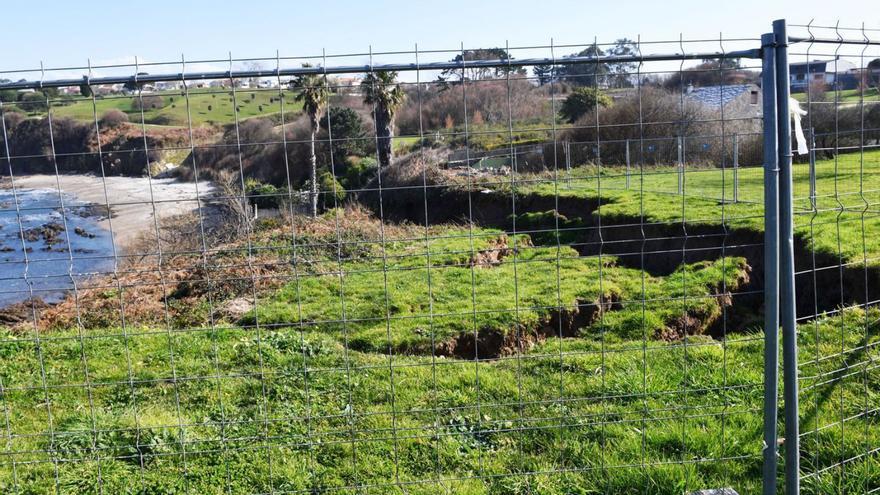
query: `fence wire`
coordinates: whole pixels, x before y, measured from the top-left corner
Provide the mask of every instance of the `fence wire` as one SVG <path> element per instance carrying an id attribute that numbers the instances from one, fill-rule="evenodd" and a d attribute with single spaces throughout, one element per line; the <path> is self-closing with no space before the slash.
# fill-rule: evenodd
<path id="1" fill-rule="evenodd" d="M 801 118 L 811 150 L 796 160 L 794 198 L 796 206 L 797 314 L 799 323 L 800 439 L 801 478 L 805 493 L 876 493 L 879 489 L 877 444 L 877 294 L 878 280 L 876 247 L 877 221 L 878 120 L 880 101 L 877 92 L 880 63 L 871 60 L 880 57 L 880 41 L 875 30 L 853 27 L 809 25 L 795 27 L 789 52 L 792 65 L 792 89 L 804 114 Z M 817 70 L 818 64 L 825 64 L 825 70 Z"/>
<path id="2" fill-rule="evenodd" d="M 0 71 L 4 179 L 0 207 L 3 438 L 0 486 L 5 493 L 687 493 L 714 488 L 759 493 L 765 452 L 776 453 L 764 440 L 765 166 L 761 39 L 720 38 L 585 44 L 386 52 L 163 62 Z M 793 95 L 806 113 L 800 120 L 814 145 L 793 164 L 803 491 L 810 493 L 878 492 L 875 270 L 876 182 L 872 175 L 880 113 L 870 60 L 877 46 L 825 42 L 819 27 L 794 27 L 789 62 L 812 61 L 830 51 L 860 83 L 855 93 L 836 78 Z"/>

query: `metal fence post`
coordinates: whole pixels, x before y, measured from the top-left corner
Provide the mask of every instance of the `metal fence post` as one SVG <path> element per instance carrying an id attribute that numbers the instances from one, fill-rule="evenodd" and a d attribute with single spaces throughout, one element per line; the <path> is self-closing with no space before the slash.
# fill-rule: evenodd
<path id="1" fill-rule="evenodd" d="M 683 149 L 683 140 L 682 136 L 678 136 L 676 140 L 677 142 L 677 154 L 678 190 L 678 194 L 683 194 L 684 184 L 684 172 Z"/>
<path id="2" fill-rule="evenodd" d="M 625 160 L 626 164 L 625 177 L 625 188 L 628 190 L 630 187 L 630 172 L 631 174 L 630 167 L 630 141 L 628 138 L 625 142 Z"/>
<path id="3" fill-rule="evenodd" d="M 781 297 L 780 317 L 782 326 L 783 342 L 783 367 L 785 422 L 785 486 L 787 495 L 799 495 L 799 417 L 795 291 L 795 279 L 793 225 L 793 189 L 791 135 L 791 117 L 789 109 L 790 86 L 787 48 L 788 44 L 786 24 L 785 19 L 774 21 L 773 28 L 776 39 L 776 65 L 779 148 L 778 152 L 780 173 L 779 180 L 780 267 Z"/>
<path id="4" fill-rule="evenodd" d="M 738 204 L 738 195 L 739 183 L 738 178 L 739 158 L 739 148 L 738 135 L 734 133 L 733 138 L 733 202 Z"/>
<path id="5" fill-rule="evenodd" d="M 816 161 L 815 144 L 815 129 L 811 127 L 810 132 L 809 168 L 809 192 L 811 207 L 812 209 L 816 209 L 817 205 L 816 200 L 816 166 L 815 159 Z"/>
<path id="6" fill-rule="evenodd" d="M 764 358 L 763 491 L 763 495 L 774 495 L 776 491 L 777 451 L 778 366 L 779 298 L 778 199 L 778 140 L 776 107 L 775 38 L 774 34 L 763 34 L 762 41 L 763 69 L 762 73 L 763 107 L 764 209 L 764 277 L 764 304 L 765 308 L 764 323 Z"/>
<path id="7" fill-rule="evenodd" d="M 563 149 L 565 154 L 566 176 L 566 181 L 569 188 L 571 187 L 571 162 L 570 141 L 563 141 Z"/>

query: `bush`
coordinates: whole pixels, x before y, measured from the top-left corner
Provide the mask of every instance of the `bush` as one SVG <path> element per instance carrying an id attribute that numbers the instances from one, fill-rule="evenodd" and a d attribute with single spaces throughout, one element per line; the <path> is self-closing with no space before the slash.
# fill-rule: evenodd
<path id="1" fill-rule="evenodd" d="M 36 113 L 48 111 L 48 105 L 45 94 L 38 92 L 32 93 L 25 93 L 20 96 L 17 106 L 24 111 L 30 113 Z"/>
<path id="2" fill-rule="evenodd" d="M 241 121 L 238 134 L 230 125 L 215 147 L 196 148 L 194 158 L 199 167 L 201 177 L 208 180 L 216 180 L 224 172 L 239 173 L 239 167 L 243 171 L 245 179 L 286 187 L 288 183 L 295 188 L 305 184 L 309 176 L 309 126 L 305 118 L 285 125 L 286 146 L 282 141 L 281 137 L 273 121 L 265 118 L 254 118 Z M 328 154 L 326 143 L 316 142 L 319 165 Z M 194 178 L 192 170 L 186 169 L 181 175 L 183 179 L 190 180 Z M 242 146 L 239 156 L 239 141 Z"/>
<path id="3" fill-rule="evenodd" d="M 319 176 L 319 195 L 320 193 L 319 203 L 320 207 L 324 210 L 330 209 L 341 205 L 346 196 L 346 190 L 342 185 L 330 172 L 325 172 Z"/>
<path id="4" fill-rule="evenodd" d="M 610 97 L 598 89 L 591 87 L 578 87 L 568 95 L 562 104 L 559 112 L 561 116 L 571 123 L 575 122 L 588 113 L 593 112 L 599 107 L 607 107 L 611 105 L 612 101 Z"/>
<path id="5" fill-rule="evenodd" d="M 320 129 L 319 138 L 326 139 L 332 136 L 333 142 L 333 154 L 340 158 L 352 155 L 364 155 L 374 152 L 375 142 L 367 137 L 361 116 L 351 108 L 334 106 L 330 108 L 320 121 Z"/>
<path id="6" fill-rule="evenodd" d="M 369 156 L 367 157 L 348 157 L 346 161 L 347 165 L 344 176 L 340 179 L 347 190 L 362 189 L 372 178 L 378 169 L 378 161 L 373 157 Z"/>
<path id="7" fill-rule="evenodd" d="M 725 162 L 732 163 L 732 134 L 740 134 L 740 165 L 760 164 L 760 136 L 756 140 L 752 135 L 757 132 L 752 121 L 744 120 L 724 120 L 725 145 L 720 142 L 721 127 L 720 117 L 716 112 L 688 99 L 682 102 L 680 95 L 660 89 L 642 88 L 641 98 L 634 97 L 626 98 L 599 112 L 591 111 L 576 122 L 577 127 L 563 133 L 559 141 L 569 141 L 572 163 L 576 165 L 595 163 L 622 165 L 626 160 L 626 141 L 630 139 L 630 163 L 650 165 L 668 165 L 677 162 L 677 137 L 683 137 L 686 159 L 689 164 L 719 165 Z M 553 156 L 553 144 L 543 151 L 545 156 Z M 555 152 L 560 157 L 565 156 L 560 142 Z M 701 144 L 710 144 L 705 149 Z"/>
<path id="8" fill-rule="evenodd" d="M 250 203 L 264 209 L 279 209 L 284 198 L 281 196 L 285 193 L 282 190 L 271 184 L 262 183 L 251 179 L 247 181 L 245 185 L 246 189 L 246 194 Z"/>
<path id="9" fill-rule="evenodd" d="M 129 122 L 129 116 L 125 113 L 117 109 L 111 109 L 103 114 L 100 120 L 100 127 L 113 128 Z"/>
<path id="10" fill-rule="evenodd" d="M 132 101 L 132 108 L 137 111 L 148 111 L 154 109 L 159 109 L 165 107 L 165 102 L 163 97 L 158 95 L 144 95 L 134 97 Z"/>
<path id="11" fill-rule="evenodd" d="M 444 90 L 442 85 L 436 84 L 418 89 L 411 87 L 407 89 L 407 101 L 398 113 L 395 122 L 401 134 L 416 135 L 422 132 L 426 135 L 445 128 L 447 116 L 454 125 L 463 125 L 465 120 L 463 99 L 467 100 L 468 122 L 472 124 L 478 111 L 486 126 L 507 125 L 508 117 L 515 122 L 539 121 L 546 118 L 550 102 L 544 95 L 545 91 L 536 87 L 527 81 L 519 79 L 510 79 L 509 84 L 509 95 L 510 99 L 508 108 L 508 80 L 485 80 L 467 83 L 463 92 L 459 85 Z"/>
<path id="12" fill-rule="evenodd" d="M 12 131 L 17 125 L 24 121 L 26 117 L 22 113 L 13 111 L 11 112 L 4 112 L 3 116 L 5 123 L 7 133 Z"/>

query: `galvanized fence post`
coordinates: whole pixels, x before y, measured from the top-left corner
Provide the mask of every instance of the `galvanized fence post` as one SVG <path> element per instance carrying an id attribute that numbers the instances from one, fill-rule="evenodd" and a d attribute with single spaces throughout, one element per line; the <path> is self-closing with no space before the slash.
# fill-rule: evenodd
<path id="1" fill-rule="evenodd" d="M 816 209 L 817 204 L 816 201 L 816 172 L 815 129 L 811 127 L 810 132 L 809 166 L 809 194 L 811 206 L 812 209 Z"/>
<path id="2" fill-rule="evenodd" d="M 763 495 L 772 495 L 776 494 L 777 450 L 778 367 L 779 296 L 778 199 L 778 142 L 776 106 L 776 88 L 775 37 L 772 33 L 762 35 L 762 44 L 763 132 L 764 184 L 764 304 L 765 308 L 764 323 L 764 358 L 763 491 Z"/>
<path id="3" fill-rule="evenodd" d="M 571 160 L 570 141 L 563 141 L 563 148 L 565 156 L 566 174 L 566 181 L 569 188 L 571 187 Z"/>
<path id="4" fill-rule="evenodd" d="M 774 21 L 773 28 L 776 39 L 776 59 L 777 99 L 779 147 L 778 153 L 780 174 L 779 179 L 780 292 L 781 298 L 780 316 L 783 336 L 783 367 L 785 422 L 785 485 L 787 495 L 799 495 L 799 425 L 796 308 L 795 303 L 795 280 L 793 222 L 793 188 L 791 134 L 791 117 L 789 109 L 790 92 L 788 58 L 788 43 L 786 23 L 783 19 Z"/>
<path id="5" fill-rule="evenodd" d="M 733 202 L 738 204 L 738 198 L 739 182 L 738 178 L 739 158 L 739 146 L 738 135 L 734 133 L 733 138 Z"/>
<path id="6" fill-rule="evenodd" d="M 683 194 L 684 190 L 684 167 L 683 144 L 683 136 L 678 136 L 676 141 L 677 143 L 677 160 L 678 184 L 677 182 L 678 190 L 678 194 Z"/>

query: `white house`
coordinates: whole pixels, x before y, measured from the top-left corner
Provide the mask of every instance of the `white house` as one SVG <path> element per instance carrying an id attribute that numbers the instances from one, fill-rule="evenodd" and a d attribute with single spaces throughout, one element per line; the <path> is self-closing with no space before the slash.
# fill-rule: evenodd
<path id="1" fill-rule="evenodd" d="M 856 65 L 847 60 L 838 57 L 834 59 L 790 63 L 790 78 L 791 90 L 795 92 L 803 92 L 807 90 L 811 83 L 820 83 L 829 89 L 855 89 L 858 85 L 858 69 Z"/>

